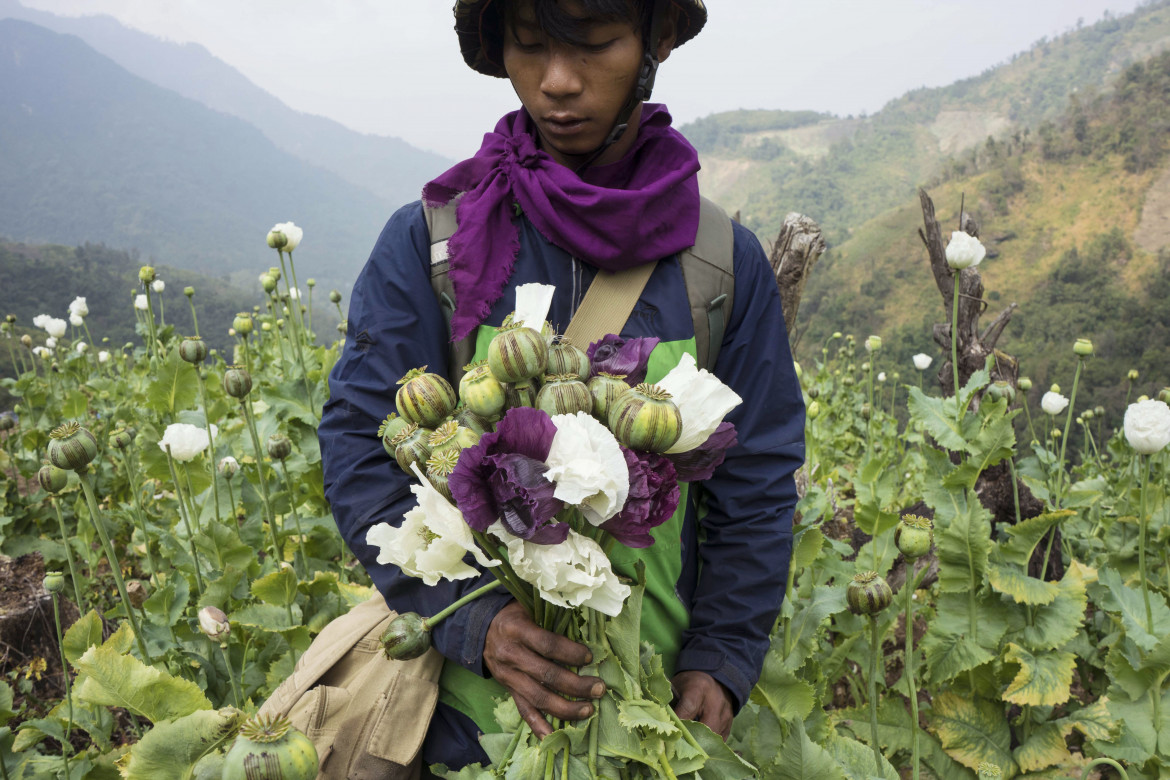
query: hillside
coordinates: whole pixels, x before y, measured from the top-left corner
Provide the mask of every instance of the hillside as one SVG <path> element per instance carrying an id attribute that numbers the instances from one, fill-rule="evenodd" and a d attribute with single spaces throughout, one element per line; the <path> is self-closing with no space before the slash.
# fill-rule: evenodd
<path id="1" fill-rule="evenodd" d="M 1127 370 L 1137 368 L 1142 378 L 1136 391 L 1151 393 L 1170 382 L 1170 232 L 1164 204 L 1170 196 L 1170 52 L 1128 67 L 1111 93 L 1076 102 L 1055 121 L 1043 123 L 1030 138 L 981 146 L 979 171 L 953 177 L 929 189 L 945 232 L 956 228 L 961 197 L 982 227 L 982 236 L 992 255 L 980 266 L 989 303 L 984 326 L 1010 301 L 1021 305 L 999 346 L 1021 359 L 1021 371 L 1040 385 L 1071 380 L 1074 359 L 1070 346 L 1076 337 L 1091 338 L 1098 354 L 1089 365 L 1088 385 L 1104 395 L 1090 403 L 1121 402 Z M 807 360 L 834 331 L 883 334 L 887 347 L 885 358 L 906 376 L 912 353 L 940 354 L 930 337 L 931 326 L 948 318 L 932 278 L 926 253 L 915 231 L 923 222 L 917 198 L 906 198 L 898 207 L 856 227 L 850 238 L 831 250 L 813 274 L 800 311 L 801 355 Z"/>
<path id="2" fill-rule="evenodd" d="M 75 244 L 94 242 L 139 250 L 145 260 L 217 274 L 234 273 L 239 282 L 254 287 L 256 274 L 275 260 L 262 238 L 272 224 L 293 219 L 307 231 L 300 253 L 304 276 L 314 275 L 326 288 L 350 285 L 391 210 L 380 199 L 325 170 L 307 164 L 279 149 L 252 126 L 137 78 L 74 37 L 60 35 L 28 23 L 0 19 L 0 200 L 0 234 L 16 241 Z"/>
<path id="3" fill-rule="evenodd" d="M 774 239 L 786 213 L 796 210 L 811 215 L 823 225 L 831 245 L 845 241 L 853 228 L 912 197 L 918 185 L 937 183 L 944 176 L 967 173 L 977 162 L 971 151 L 991 136 L 1001 140 L 1029 133 L 1045 120 L 1059 116 L 1068 106 L 1070 94 L 1092 95 L 1107 88 L 1125 67 L 1170 47 L 1170 0 L 1159 0 L 1123 17 L 1111 18 L 1036 44 L 1032 49 L 978 76 L 942 88 L 914 90 L 867 118 L 821 117 L 814 122 L 781 128 L 765 126 L 778 112 L 732 112 L 710 116 L 681 128 L 700 150 L 704 170 L 700 175 L 705 193 L 732 211 L 741 210 L 743 221 L 766 240 Z M 749 117 L 761 115 L 755 127 Z"/>
<path id="4" fill-rule="evenodd" d="M 330 119 L 294 111 L 198 44 L 175 44 L 126 27 L 109 16 L 64 17 L 22 6 L 17 0 L 0 0 L 0 17 L 27 21 L 59 33 L 75 35 L 134 75 L 255 126 L 280 149 L 308 163 L 327 169 L 354 185 L 370 190 L 392 207 L 417 199 L 422 185 L 451 164 L 446 158 L 416 148 L 398 138 L 357 133 Z"/>

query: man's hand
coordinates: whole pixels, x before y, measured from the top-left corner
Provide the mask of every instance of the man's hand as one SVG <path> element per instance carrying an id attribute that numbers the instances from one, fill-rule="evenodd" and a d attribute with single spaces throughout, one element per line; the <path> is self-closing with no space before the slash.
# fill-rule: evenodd
<path id="1" fill-rule="evenodd" d="M 520 714 L 540 739 L 551 733 L 552 729 L 543 714 L 571 721 L 581 720 L 593 715 L 594 707 L 586 701 L 570 701 L 567 697 L 585 700 L 600 698 L 606 692 L 603 681 L 595 677 L 583 677 L 568 670 L 565 666 L 585 666 L 593 660 L 587 647 L 541 628 L 535 624 L 522 605 L 512 601 L 495 616 L 487 632 L 482 660 L 492 676 L 512 694 Z"/>
<path id="2" fill-rule="evenodd" d="M 700 671 L 685 671 L 676 674 L 671 682 L 677 693 L 677 698 L 673 705 L 676 713 L 681 719 L 701 722 L 725 740 L 729 737 L 733 718 L 732 696 L 727 689 L 710 675 Z"/>

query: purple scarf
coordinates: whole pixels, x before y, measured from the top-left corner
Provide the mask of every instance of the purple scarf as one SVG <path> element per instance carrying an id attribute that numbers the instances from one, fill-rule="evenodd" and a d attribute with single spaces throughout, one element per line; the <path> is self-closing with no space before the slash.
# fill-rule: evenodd
<path id="1" fill-rule="evenodd" d="M 699 222 L 698 159 L 695 149 L 671 125 L 671 116 L 663 105 L 645 103 L 637 141 L 620 162 L 586 169 L 584 179 L 537 148 L 532 120 L 524 109 L 505 115 L 485 138 L 476 156 L 459 163 L 424 187 L 423 198 L 428 206 L 441 207 L 463 192 L 456 209 L 458 228 L 447 244 L 451 279 L 457 297 L 452 324 L 452 341 L 464 338 L 487 317 L 509 280 L 520 247 L 518 226 L 513 223 L 515 201 L 542 236 L 575 257 L 604 270 L 618 271 L 652 262 L 693 246 Z"/>

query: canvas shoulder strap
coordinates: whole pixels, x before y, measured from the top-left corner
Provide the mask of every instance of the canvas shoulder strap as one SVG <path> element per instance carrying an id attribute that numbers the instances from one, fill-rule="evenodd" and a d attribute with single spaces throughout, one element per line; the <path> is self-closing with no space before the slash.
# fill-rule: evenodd
<path id="1" fill-rule="evenodd" d="M 695 245 L 679 254 L 694 327 L 698 365 L 712 371 L 732 311 L 734 292 L 734 235 L 730 218 L 718 205 L 701 197 L 699 226 Z M 588 345 L 607 333 L 620 331 L 649 277 L 654 264 L 619 274 L 598 274 L 575 317 L 568 334 L 574 343 Z M 448 272 L 447 243 L 457 227 L 455 212 L 457 200 L 439 208 L 425 208 L 431 246 L 431 277 L 432 287 L 446 319 L 449 333 L 455 306 L 454 290 Z M 462 367 L 474 357 L 475 343 L 473 335 L 451 345 L 449 359 L 449 377 L 454 383 L 463 375 Z M 593 320 L 593 324 L 574 333 L 574 324 L 581 317 Z M 605 329 L 599 335 L 592 335 L 599 326 Z M 616 294 L 623 296 L 620 302 L 610 299 Z M 598 300 L 586 308 L 591 296 Z M 624 310 L 629 295 L 636 292 Z"/>

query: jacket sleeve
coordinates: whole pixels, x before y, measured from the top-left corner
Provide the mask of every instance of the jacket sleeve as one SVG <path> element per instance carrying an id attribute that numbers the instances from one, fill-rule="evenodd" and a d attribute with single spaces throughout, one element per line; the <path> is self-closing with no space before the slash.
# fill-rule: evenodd
<path id="1" fill-rule="evenodd" d="M 325 406 L 319 430 L 325 488 L 340 533 L 390 607 L 400 612 L 413 611 L 425 616 L 434 615 L 471 590 L 493 580 L 491 573 L 474 580 L 443 581 L 431 588 L 392 565 L 377 563 L 378 550 L 365 542 L 369 528 L 384 521 L 397 525 L 416 501 L 409 488 L 411 480 L 385 451 L 377 434 L 379 424 L 395 407 L 396 381 L 412 368 L 424 366 L 441 375 L 447 375 L 447 328 L 430 283 L 430 240 L 421 204 L 416 203 L 400 209 L 387 224 L 354 287 L 350 305 L 345 346 L 330 375 L 330 400 Z M 442 655 L 481 675 L 483 642 L 492 619 L 510 597 L 506 593 L 491 593 L 456 611 L 432 631 L 433 644 Z"/>
<path id="2" fill-rule="evenodd" d="M 745 228 L 735 225 L 735 284 L 734 307 L 715 367 L 715 374 L 740 395 L 744 402 L 727 416 L 737 429 L 738 444 L 729 451 L 724 462 L 703 485 L 706 515 L 700 513 L 699 576 L 691 610 L 691 624 L 684 637 L 676 669 L 707 671 L 731 691 L 738 709 L 745 703 L 760 674 L 771 631 L 783 600 L 792 546 L 792 518 L 797 499 L 794 476 L 804 459 L 804 406 L 788 341 L 779 293 L 771 267 L 757 239 Z"/>

